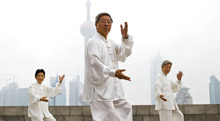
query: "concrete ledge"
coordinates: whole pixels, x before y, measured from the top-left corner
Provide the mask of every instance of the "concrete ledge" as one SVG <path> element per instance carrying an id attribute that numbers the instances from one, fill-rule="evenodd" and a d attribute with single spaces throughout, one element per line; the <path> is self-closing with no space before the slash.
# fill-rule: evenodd
<path id="1" fill-rule="evenodd" d="M 150 113 L 150 106 L 142 105 L 138 105 L 140 106 L 136 106 L 136 115 L 149 115 Z"/>
<path id="2" fill-rule="evenodd" d="M 82 106 L 83 110 L 83 115 L 85 116 L 90 115 L 91 117 L 91 111 L 89 106 Z"/>
<path id="3" fill-rule="evenodd" d="M 150 108 L 150 115 L 159 115 L 158 111 L 156 110 L 155 109 L 155 105 L 151 105 Z"/>
<path id="4" fill-rule="evenodd" d="M 137 114 L 137 106 L 132 106 L 132 114 L 135 115 Z"/>
<path id="5" fill-rule="evenodd" d="M 71 107 L 67 106 L 56 106 L 56 115 L 60 115 L 69 116 L 70 115 L 70 111 L 69 108 Z"/>
<path id="6" fill-rule="evenodd" d="M 205 119 L 205 115 L 201 115 L 195 114 L 194 115 L 190 114 L 188 115 L 184 115 L 184 121 L 207 121 Z"/>
<path id="7" fill-rule="evenodd" d="M 3 112 L 3 109 L 4 107 L 0 107 L 0 116 L 3 116 L 4 112 Z M 1 118 L 0 119 L 1 119 Z M 0 120 L 1 121 L 1 120 Z"/>
<path id="8" fill-rule="evenodd" d="M 179 107 L 182 112 L 183 112 L 184 116 L 184 121 L 220 121 L 220 104 L 215 104 L 217 105 L 180 105 Z M 91 111 L 89 106 L 52 106 L 48 108 L 50 111 L 57 120 L 58 121 L 92 121 Z M 6 107 L 0 107 L 0 121 L 32 121 L 28 117 L 28 107 L 26 106 L 8 106 Z M 158 111 L 155 110 L 155 106 L 153 105 L 134 105 L 133 107 L 132 105 L 133 117 L 134 121 L 159 121 L 159 118 Z"/>
<path id="9" fill-rule="evenodd" d="M 185 111 L 184 114 L 204 114 L 205 110 L 205 105 L 190 105 L 186 106 L 183 107 L 185 107 Z"/>
<path id="10" fill-rule="evenodd" d="M 70 109 L 70 115 L 76 115 L 74 116 L 78 115 L 82 115 L 83 113 L 83 107 L 79 106 L 71 106 Z"/>
<path id="11" fill-rule="evenodd" d="M 11 107 L 4 107 L 3 110 L 3 116 L 22 116 L 23 108 L 24 107 L 15 107 L 11 106 L 13 107 L 9 106 Z"/>
<path id="12" fill-rule="evenodd" d="M 214 114 L 210 114 L 212 115 L 205 115 L 205 121 L 220 121 L 220 115 Z"/>
<path id="13" fill-rule="evenodd" d="M 205 105 L 205 114 L 218 114 L 219 112 L 219 106 L 217 105 Z"/>

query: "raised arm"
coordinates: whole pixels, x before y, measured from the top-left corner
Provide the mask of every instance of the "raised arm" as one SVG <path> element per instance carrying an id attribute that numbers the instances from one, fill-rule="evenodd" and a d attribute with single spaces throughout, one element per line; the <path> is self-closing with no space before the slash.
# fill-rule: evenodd
<path id="1" fill-rule="evenodd" d="M 115 43 L 115 47 L 117 56 L 119 61 L 124 62 L 128 56 L 132 53 L 133 43 L 133 37 L 129 35 L 128 34 L 128 25 L 126 21 L 125 24 L 124 29 L 122 25 L 121 26 L 121 30 L 122 38 L 121 43 L 120 45 Z"/>
<path id="2" fill-rule="evenodd" d="M 182 83 L 181 78 L 182 80 L 183 72 L 181 71 L 179 71 L 177 75 L 177 81 L 175 82 L 171 81 L 173 92 L 175 92 L 175 93 L 179 91 L 182 87 Z"/>
<path id="3" fill-rule="evenodd" d="M 53 87 L 47 87 L 48 97 L 53 97 L 57 95 L 61 92 L 62 88 L 62 82 L 65 76 L 64 74 L 61 78 L 59 75 L 59 83 L 55 85 L 57 86 L 55 88 Z"/>

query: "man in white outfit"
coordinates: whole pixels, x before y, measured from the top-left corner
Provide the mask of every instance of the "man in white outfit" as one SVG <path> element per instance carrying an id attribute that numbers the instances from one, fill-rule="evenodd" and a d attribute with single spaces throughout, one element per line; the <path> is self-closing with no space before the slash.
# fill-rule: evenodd
<path id="1" fill-rule="evenodd" d="M 56 120 L 51 114 L 48 109 L 48 104 L 49 100 L 48 99 L 49 97 L 53 97 L 57 95 L 61 92 L 62 88 L 61 84 L 62 84 L 63 79 L 65 76 L 64 74 L 61 78 L 59 75 L 59 80 L 60 80 L 56 87 L 56 88 L 45 86 L 47 85 L 42 84 L 43 81 L 45 77 L 45 71 L 42 69 L 38 69 L 35 74 L 36 81 L 37 80 L 38 81 L 30 85 L 29 90 L 29 101 L 28 112 L 28 116 L 32 118 L 30 119 L 33 121 L 56 121 Z"/>
<path id="2" fill-rule="evenodd" d="M 132 107 L 125 98 L 124 92 L 121 84 L 120 79 L 124 79 L 130 81 L 130 77 L 127 76 L 122 73 L 126 69 L 119 69 L 118 61 L 124 62 L 131 53 L 132 48 L 133 44 L 133 41 L 131 36 L 127 34 L 128 32 L 128 25 L 126 21 L 124 28 L 121 24 L 121 31 L 122 37 L 120 45 L 115 43 L 114 41 L 107 38 L 109 32 L 110 32 L 113 21 L 111 17 L 108 13 L 101 13 L 96 16 L 96 20 L 95 24 L 96 26 L 97 32 L 93 38 L 92 37 L 87 46 L 86 57 L 86 64 L 87 68 L 85 71 L 85 76 L 83 94 L 83 100 L 90 102 L 91 111 L 92 113 L 92 117 L 94 121 L 133 121 L 132 116 Z"/>
<path id="3" fill-rule="evenodd" d="M 158 74 L 156 78 L 155 87 L 155 91 L 156 101 L 155 110 L 158 110 L 159 112 L 160 121 L 184 121 L 184 117 L 182 113 L 179 109 L 177 103 L 176 104 L 174 93 L 178 92 L 181 88 L 182 86 L 181 79 L 183 75 L 183 74 L 180 70 L 179 73 L 177 75 L 177 79 L 179 79 L 175 82 L 171 81 L 167 76 L 171 69 L 172 64 L 170 61 L 166 60 L 162 63 L 162 73 Z"/>

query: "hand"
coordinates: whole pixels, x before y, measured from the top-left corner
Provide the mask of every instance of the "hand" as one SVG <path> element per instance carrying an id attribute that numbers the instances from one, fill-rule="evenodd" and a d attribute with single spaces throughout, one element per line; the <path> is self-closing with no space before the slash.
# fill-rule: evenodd
<path id="1" fill-rule="evenodd" d="M 127 35 L 128 31 L 128 25 L 126 21 L 125 23 L 124 30 L 123 27 L 124 26 L 120 25 L 121 28 L 121 32 L 123 39 L 127 39 L 128 37 L 128 33 Z"/>
<path id="2" fill-rule="evenodd" d="M 59 76 L 60 83 L 62 83 L 63 80 L 65 76 L 65 74 L 61 77 Z"/>
<path id="3" fill-rule="evenodd" d="M 124 79 L 130 81 L 132 81 L 129 79 L 131 78 L 127 76 L 122 73 L 122 72 L 126 70 L 124 69 L 118 69 L 117 71 L 116 69 L 115 76 L 116 77 L 120 79 Z"/>
<path id="4" fill-rule="evenodd" d="M 178 71 L 180 72 L 177 74 L 177 79 L 180 80 L 181 80 L 182 76 L 183 76 L 183 72 L 182 71 Z"/>
<path id="5" fill-rule="evenodd" d="M 40 101 L 49 102 L 48 98 L 47 100 L 46 98 L 48 97 L 44 97 L 40 98 Z"/>
<path id="6" fill-rule="evenodd" d="M 164 98 L 164 95 L 160 95 L 160 97 L 163 101 L 167 101 L 168 100 Z"/>

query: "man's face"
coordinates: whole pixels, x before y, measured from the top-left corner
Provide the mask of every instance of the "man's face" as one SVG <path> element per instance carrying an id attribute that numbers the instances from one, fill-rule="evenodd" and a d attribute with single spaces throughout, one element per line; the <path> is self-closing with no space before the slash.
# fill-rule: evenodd
<path id="1" fill-rule="evenodd" d="M 109 31 L 110 32 L 112 24 L 111 18 L 108 16 L 104 15 L 102 16 L 101 16 L 98 22 L 97 24 L 96 22 L 96 26 L 97 32 L 101 34 L 102 35 L 108 35 Z"/>
<path id="2" fill-rule="evenodd" d="M 39 84 L 41 84 L 43 81 L 45 77 L 44 73 L 41 72 L 37 74 L 36 79 Z"/>
<path id="3" fill-rule="evenodd" d="M 162 68 L 162 72 L 166 75 L 170 72 L 171 68 L 171 64 L 168 64 L 163 67 Z"/>

